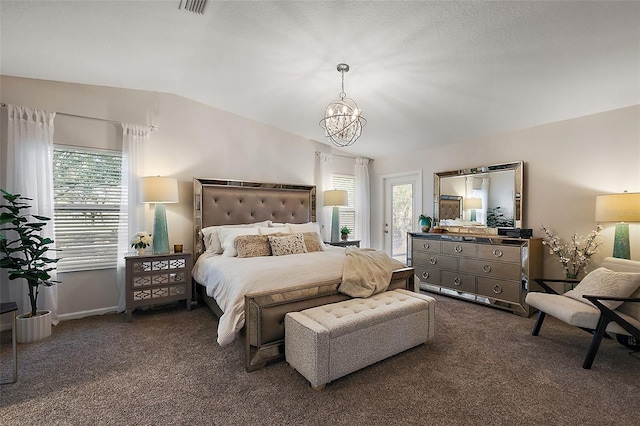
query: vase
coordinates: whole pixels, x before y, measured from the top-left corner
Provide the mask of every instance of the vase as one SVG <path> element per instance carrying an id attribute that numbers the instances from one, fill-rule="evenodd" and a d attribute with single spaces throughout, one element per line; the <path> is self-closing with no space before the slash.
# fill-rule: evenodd
<path id="1" fill-rule="evenodd" d="M 345 241 L 348 239 L 348 234 L 343 234 L 345 233 L 341 234 L 341 238 L 344 242 Z"/>
<path id="2" fill-rule="evenodd" d="M 139 248 L 137 249 L 137 253 L 139 256 L 143 256 L 145 253 L 145 249 L 143 248 Z"/>
<path id="3" fill-rule="evenodd" d="M 37 311 L 37 315 L 32 318 L 30 312 L 16 316 L 17 332 L 17 343 L 28 343 L 37 341 L 45 338 L 51 336 L 51 311 Z"/>
<path id="4" fill-rule="evenodd" d="M 567 272 L 566 275 L 566 279 L 577 279 L 578 273 L 571 273 Z"/>

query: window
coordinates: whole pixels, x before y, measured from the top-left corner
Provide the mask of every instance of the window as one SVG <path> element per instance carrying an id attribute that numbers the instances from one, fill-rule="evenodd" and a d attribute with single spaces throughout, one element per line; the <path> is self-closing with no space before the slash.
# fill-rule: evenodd
<path id="1" fill-rule="evenodd" d="M 61 250 L 58 254 L 58 272 L 113 268 L 117 266 L 118 233 L 122 187 L 121 182 L 121 170 L 122 156 L 120 152 L 103 151 L 74 147 L 55 146 L 53 171 L 55 232 L 56 247 Z"/>
<path id="2" fill-rule="evenodd" d="M 355 221 L 355 176 L 342 174 L 333 174 L 331 180 L 334 189 L 339 190 L 346 190 L 348 193 L 348 206 L 341 206 L 339 210 L 339 224 L 341 228 L 345 226 L 351 230 L 351 235 L 354 239 L 356 236 Z"/>

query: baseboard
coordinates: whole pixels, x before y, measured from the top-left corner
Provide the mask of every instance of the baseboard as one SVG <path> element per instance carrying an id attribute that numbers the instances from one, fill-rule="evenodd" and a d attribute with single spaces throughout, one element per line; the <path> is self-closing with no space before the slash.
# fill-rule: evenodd
<path id="1" fill-rule="evenodd" d="M 102 315 L 110 313 L 114 313 L 118 311 L 117 305 L 112 307 L 107 307 L 98 309 L 88 310 L 76 312 L 65 314 L 59 314 L 58 317 L 59 320 L 62 321 L 84 318 L 90 316 Z"/>

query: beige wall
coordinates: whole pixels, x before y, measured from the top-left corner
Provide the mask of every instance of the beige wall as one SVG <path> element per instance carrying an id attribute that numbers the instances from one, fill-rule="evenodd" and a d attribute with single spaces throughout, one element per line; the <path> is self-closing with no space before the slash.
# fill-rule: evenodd
<path id="1" fill-rule="evenodd" d="M 595 199 L 597 195 L 624 191 L 640 192 L 640 105 L 475 140 L 460 144 L 375 160 L 372 172 L 372 206 L 380 206 L 382 202 L 381 176 L 409 170 L 423 170 L 423 211 L 416 214 L 433 215 L 433 173 L 520 160 L 525 161 L 525 227 L 534 229 L 534 236 L 541 236 L 540 226 L 544 224 L 565 240 L 575 232 L 583 236 L 595 228 Z M 593 263 L 597 264 L 601 258 L 612 254 L 614 224 L 605 223 L 600 239 L 604 243 Z M 380 208 L 374 208 L 372 214 L 372 242 L 377 247 L 382 246 L 382 217 Z M 640 224 L 630 224 L 631 258 L 640 261 Z M 551 276 L 563 276 L 556 258 L 545 254 L 545 273 Z"/>
<path id="2" fill-rule="evenodd" d="M 328 150 L 327 146 L 193 101 L 169 94 L 18 78 L 2 76 L 0 80 L 0 102 L 16 104 L 53 111 L 105 119 L 158 126 L 158 130 L 152 132 L 145 164 L 145 175 L 175 176 L 179 181 L 180 203 L 167 205 L 167 213 L 170 244 L 183 243 L 186 248 L 192 248 L 192 183 L 194 177 L 202 177 L 304 184 L 314 184 L 315 150 Z M 103 271 L 59 274 L 63 281 L 59 286 L 59 312 L 62 319 L 113 310 L 118 303 L 115 269 Z M 66 116 L 58 114 L 55 120 L 54 141 L 58 143 L 120 150 L 122 138 L 120 125 Z M 147 207 L 146 230 L 153 230 L 153 210 Z"/>

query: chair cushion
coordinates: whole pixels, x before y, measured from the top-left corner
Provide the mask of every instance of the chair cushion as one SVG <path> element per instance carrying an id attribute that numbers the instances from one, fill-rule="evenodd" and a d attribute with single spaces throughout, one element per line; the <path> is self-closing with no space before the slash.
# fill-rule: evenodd
<path id="1" fill-rule="evenodd" d="M 588 300 L 582 297 L 584 295 L 591 295 L 627 298 L 640 287 L 640 273 L 617 272 L 601 267 L 586 275 L 583 280 L 573 289 L 564 293 L 565 296 L 593 306 Z M 602 301 L 603 304 L 613 310 L 620 306 L 624 302 L 620 301 Z"/>

